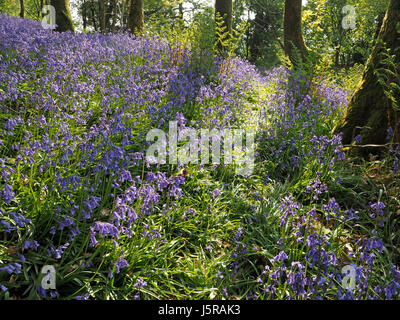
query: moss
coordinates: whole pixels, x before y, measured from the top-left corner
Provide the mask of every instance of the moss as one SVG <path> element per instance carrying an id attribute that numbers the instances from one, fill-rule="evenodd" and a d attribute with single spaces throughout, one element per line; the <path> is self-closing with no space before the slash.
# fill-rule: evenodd
<path id="1" fill-rule="evenodd" d="M 302 4 L 302 0 L 292 0 L 290 1 L 285 1 L 284 22 L 284 46 L 285 52 L 289 57 L 293 65 L 297 65 L 299 57 L 298 56 L 300 53 L 300 56 L 303 61 L 307 59 L 309 53 L 309 49 L 305 44 L 302 32 L 301 22 Z"/>
<path id="2" fill-rule="evenodd" d="M 144 26 L 144 1 L 142 0 L 132 0 L 130 5 L 129 14 L 128 27 L 131 32 L 132 33 L 137 34 L 135 35 L 142 33 Z"/>
<path id="3" fill-rule="evenodd" d="M 71 31 L 74 32 L 74 27 L 71 16 L 69 7 L 69 3 L 68 0 L 51 0 L 51 5 L 54 6 L 56 13 L 56 22 L 57 26 L 56 31 L 61 32 L 67 31 Z"/>
<path id="4" fill-rule="evenodd" d="M 378 79 L 375 73 L 375 69 L 383 67 L 381 62 L 379 53 L 387 48 L 394 50 L 400 46 L 399 38 L 394 28 L 400 16 L 400 1 L 396 0 L 391 0 L 378 38 L 377 43 L 385 42 L 385 47 L 376 45 L 366 65 L 362 79 L 359 85 L 356 89 L 345 112 L 344 116 L 334 129 L 334 133 L 343 132 L 343 144 L 351 144 L 355 136 L 359 134 L 362 136 L 361 144 L 382 144 L 386 143 L 387 127 L 396 125 L 393 120 L 398 118 L 384 93 L 383 87 L 378 83 Z M 371 152 L 375 153 L 379 149 L 363 149 L 363 153 Z M 395 58 L 400 62 L 400 56 Z"/>

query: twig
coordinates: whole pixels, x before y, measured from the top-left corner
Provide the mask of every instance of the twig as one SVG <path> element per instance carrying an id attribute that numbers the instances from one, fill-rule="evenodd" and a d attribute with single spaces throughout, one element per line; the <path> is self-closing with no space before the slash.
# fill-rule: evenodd
<path id="1" fill-rule="evenodd" d="M 369 148 L 372 147 L 372 148 L 375 147 L 386 147 L 386 148 L 393 145 L 392 143 L 386 143 L 388 144 L 380 145 L 373 144 L 359 145 L 344 145 L 342 146 L 347 148 L 350 147 Z"/>

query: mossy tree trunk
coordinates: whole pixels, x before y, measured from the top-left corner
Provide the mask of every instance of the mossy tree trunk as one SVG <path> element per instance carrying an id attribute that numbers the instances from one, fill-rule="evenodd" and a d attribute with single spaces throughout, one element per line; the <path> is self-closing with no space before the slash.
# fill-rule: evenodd
<path id="1" fill-rule="evenodd" d="M 142 0 L 131 0 L 128 19 L 128 28 L 130 32 L 136 35 L 137 35 L 143 32 L 144 24 L 144 1 Z"/>
<path id="2" fill-rule="evenodd" d="M 385 94 L 385 90 L 379 82 L 376 71 L 381 68 L 385 68 L 385 64 L 382 63 L 382 52 L 386 52 L 395 55 L 395 61 L 399 66 L 400 60 L 400 35 L 396 29 L 400 27 L 400 0 L 390 0 L 388 8 L 374 48 L 366 64 L 361 82 L 353 94 L 343 117 L 334 130 L 334 133 L 343 132 L 342 140 L 344 144 L 351 144 L 356 136 L 361 134 L 361 144 L 382 144 L 387 142 L 387 130 L 390 126 L 396 132 L 396 140 L 399 140 L 398 128 L 399 112 L 394 109 L 392 104 Z M 396 78 L 388 79 L 388 83 L 394 82 L 400 85 L 398 77 Z M 375 149 L 365 148 L 363 153 L 372 152 Z M 397 91 L 395 98 L 398 102 L 400 98 Z"/>
<path id="3" fill-rule="evenodd" d="M 69 31 L 74 31 L 74 27 L 71 16 L 69 6 L 69 1 L 67 0 L 51 0 L 51 5 L 54 6 L 56 13 L 56 20 L 55 22 L 57 25 L 56 31 L 60 32 Z"/>
<path id="4" fill-rule="evenodd" d="M 219 36 L 223 39 L 217 39 L 218 41 L 218 49 L 222 51 L 224 51 L 224 42 L 229 38 L 232 33 L 232 23 L 233 9 L 233 5 L 232 0 L 216 0 L 215 3 L 215 17 L 220 16 L 218 17 L 222 18 L 224 31 L 222 32 L 224 34 Z"/>
<path id="5" fill-rule="evenodd" d="M 303 60 L 307 57 L 309 50 L 305 44 L 302 32 L 302 22 L 301 18 L 302 14 L 302 0 L 285 0 L 284 21 L 284 44 L 285 52 L 289 57 L 292 63 L 295 65 L 299 62 L 297 60 L 296 49 L 300 55 Z"/>

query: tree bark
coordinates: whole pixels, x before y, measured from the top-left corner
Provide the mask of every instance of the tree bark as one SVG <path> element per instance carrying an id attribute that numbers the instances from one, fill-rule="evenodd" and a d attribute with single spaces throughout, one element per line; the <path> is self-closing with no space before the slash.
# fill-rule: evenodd
<path id="1" fill-rule="evenodd" d="M 19 13 L 20 18 L 24 18 L 24 1 L 22 0 L 18 1 L 20 2 L 20 15 Z"/>
<path id="2" fill-rule="evenodd" d="M 111 31 L 112 17 L 114 10 L 114 0 L 110 0 L 108 4 L 105 5 L 106 10 L 105 11 L 105 28 L 107 31 Z"/>
<path id="3" fill-rule="evenodd" d="M 386 67 L 382 63 L 380 53 L 391 51 L 391 54 L 395 54 L 395 61 L 399 66 L 400 60 L 400 35 L 395 28 L 399 26 L 400 20 L 400 0 L 390 0 L 388 8 L 374 48 L 366 64 L 361 82 L 353 94 L 344 116 L 334 130 L 334 133 L 343 132 L 342 140 L 344 144 L 348 144 L 352 143 L 356 135 L 361 134 L 361 144 L 382 144 L 387 142 L 387 131 L 388 127 L 392 127 L 395 132 L 396 141 L 399 142 L 398 124 L 399 116 L 399 112 L 394 110 L 392 103 L 385 95 L 384 89 L 378 80 L 375 70 Z M 389 82 L 394 82 L 400 85 L 398 77 L 389 80 Z M 373 150 L 367 148 L 362 150 L 366 153 L 373 152 Z M 395 99 L 400 102 L 400 95 L 396 93 Z"/>
<path id="4" fill-rule="evenodd" d="M 144 1 L 142 0 L 131 0 L 128 19 L 128 28 L 130 32 L 136 35 L 137 35 L 143 32 L 144 24 Z"/>
<path id="5" fill-rule="evenodd" d="M 116 24 L 118 10 L 117 9 L 118 3 L 117 5 L 117 0 L 112 0 L 113 2 L 113 8 L 112 17 L 111 32 L 113 33 L 115 32 L 115 28 Z"/>
<path id="6" fill-rule="evenodd" d="M 122 3 L 121 7 L 121 11 L 120 18 L 121 29 L 125 31 L 127 27 L 127 18 L 128 12 L 127 6 L 128 8 L 127 1 L 128 0 L 124 0 Z"/>
<path id="7" fill-rule="evenodd" d="M 179 19 L 183 20 L 184 16 L 183 11 L 183 3 L 181 3 L 183 2 L 179 3 L 178 8 L 179 15 Z"/>
<path id="8" fill-rule="evenodd" d="M 232 23 L 233 7 L 232 0 L 216 0 L 215 3 L 215 16 L 219 15 L 223 20 L 223 27 L 225 27 L 224 31 L 222 32 L 226 35 L 221 39 L 216 39 L 224 41 L 227 40 L 232 33 Z M 223 44 L 219 40 L 218 44 L 218 48 L 223 51 L 225 49 Z"/>
<path id="9" fill-rule="evenodd" d="M 83 28 L 86 33 L 87 23 L 87 4 L 85 0 L 82 5 L 82 12 Z"/>
<path id="10" fill-rule="evenodd" d="M 105 19 L 105 5 L 104 0 L 98 0 L 99 10 L 99 15 L 100 31 L 104 33 L 106 28 Z"/>
<path id="11" fill-rule="evenodd" d="M 302 10 L 302 0 L 285 0 L 284 23 L 284 44 L 285 52 L 289 57 L 294 66 L 295 65 L 298 64 L 298 58 L 296 54 L 296 50 L 300 54 L 302 59 L 305 59 L 308 55 L 309 50 L 305 44 L 302 32 L 302 24 L 301 20 Z"/>
<path id="12" fill-rule="evenodd" d="M 70 31 L 74 32 L 74 27 L 71 16 L 69 6 L 69 1 L 67 0 L 51 0 L 51 5 L 54 6 L 56 13 L 56 20 L 55 22 L 57 26 L 55 30 L 59 32 Z"/>
<path id="13" fill-rule="evenodd" d="M 91 7 L 90 5 L 91 10 L 91 14 L 92 22 L 95 32 L 97 32 L 98 28 L 97 27 L 96 19 L 95 8 L 95 4 L 92 0 L 91 3 Z"/>
<path id="14" fill-rule="evenodd" d="M 40 1 L 39 16 L 38 14 L 39 18 L 43 18 L 43 11 L 42 13 L 43 5 L 44 5 L 43 0 L 40 0 Z"/>

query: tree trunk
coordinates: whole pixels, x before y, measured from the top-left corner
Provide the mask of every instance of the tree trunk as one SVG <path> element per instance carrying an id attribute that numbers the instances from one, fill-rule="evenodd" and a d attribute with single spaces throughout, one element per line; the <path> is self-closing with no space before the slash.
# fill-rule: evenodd
<path id="1" fill-rule="evenodd" d="M 144 1 L 142 0 L 131 0 L 128 19 L 128 28 L 130 32 L 136 35 L 142 33 L 144 26 Z"/>
<path id="2" fill-rule="evenodd" d="M 306 46 L 304 40 L 301 27 L 302 23 L 301 19 L 302 11 L 302 0 L 285 0 L 284 23 L 284 42 L 285 52 L 289 57 L 294 66 L 295 65 L 298 64 L 298 57 L 296 51 L 300 54 L 301 58 L 304 59 L 307 57 L 309 50 Z"/>
<path id="3" fill-rule="evenodd" d="M 232 23 L 233 7 L 232 0 L 216 0 L 215 3 L 215 16 L 219 15 L 222 19 L 223 23 L 223 27 L 225 27 L 223 31 L 224 37 L 223 35 L 222 39 L 217 39 L 218 41 L 218 48 L 223 51 L 225 50 L 223 42 L 227 40 L 230 36 L 232 33 Z"/>
<path id="4" fill-rule="evenodd" d="M 20 2 L 20 15 L 19 13 L 20 18 L 24 18 L 24 1 L 22 0 L 18 1 Z"/>
<path id="5" fill-rule="evenodd" d="M 117 9 L 118 3 L 117 5 L 117 0 L 112 0 L 113 2 L 113 10 L 112 17 L 111 32 L 114 33 L 115 31 L 115 29 L 117 17 L 118 10 Z"/>
<path id="6" fill-rule="evenodd" d="M 44 5 L 43 0 L 40 0 L 40 1 L 39 16 L 38 14 L 39 18 L 43 18 L 43 11 L 42 13 L 43 5 Z"/>
<path id="7" fill-rule="evenodd" d="M 114 10 L 114 0 L 110 0 L 108 4 L 108 5 L 104 6 L 106 7 L 105 14 L 105 28 L 107 31 L 111 31 L 112 17 Z"/>
<path id="8" fill-rule="evenodd" d="M 396 142 L 399 138 L 398 127 L 399 112 L 394 110 L 392 103 L 385 95 L 385 90 L 379 82 L 375 71 L 381 68 L 387 68 L 382 62 L 381 53 L 391 51 L 391 54 L 395 54 L 395 61 L 399 66 L 400 60 L 400 35 L 395 28 L 399 26 L 400 18 L 400 0 L 390 0 L 386 14 L 374 48 L 366 64 L 361 82 L 353 94 L 344 116 L 334 130 L 334 133 L 343 132 L 342 140 L 344 144 L 348 144 L 352 143 L 356 135 L 361 134 L 361 144 L 381 144 L 387 142 L 387 130 L 390 126 L 395 132 Z M 397 78 L 390 79 L 389 83 L 394 82 L 400 85 L 398 75 Z M 397 91 L 395 94 L 396 101 L 400 101 L 400 97 Z M 363 148 L 366 154 L 375 150 Z"/>
<path id="9" fill-rule="evenodd" d="M 86 32 L 87 24 L 87 4 L 85 0 L 82 5 L 82 16 L 83 28 L 84 32 Z"/>
<path id="10" fill-rule="evenodd" d="M 106 28 L 105 23 L 105 5 L 104 0 L 98 0 L 99 10 L 99 15 L 100 31 L 104 33 Z"/>
<path id="11" fill-rule="evenodd" d="M 181 3 L 183 2 L 179 3 L 178 8 L 179 15 L 179 19 L 183 20 L 184 16 L 183 11 L 183 3 Z"/>
<path id="12" fill-rule="evenodd" d="M 127 0 L 122 1 L 121 12 L 120 19 L 121 29 L 125 31 L 127 27 L 127 10 L 128 5 L 127 4 Z"/>
<path id="13" fill-rule="evenodd" d="M 55 22 L 57 26 L 55 30 L 59 32 L 70 31 L 74 32 L 74 27 L 71 16 L 69 6 L 69 1 L 67 0 L 51 0 L 51 5 L 54 6 L 56 13 L 56 20 Z"/>
<path id="14" fill-rule="evenodd" d="M 98 29 L 97 26 L 96 20 L 95 7 L 94 7 L 95 5 L 93 1 L 94 0 L 92 0 L 91 5 L 91 13 L 92 23 L 95 31 L 96 33 Z"/>

